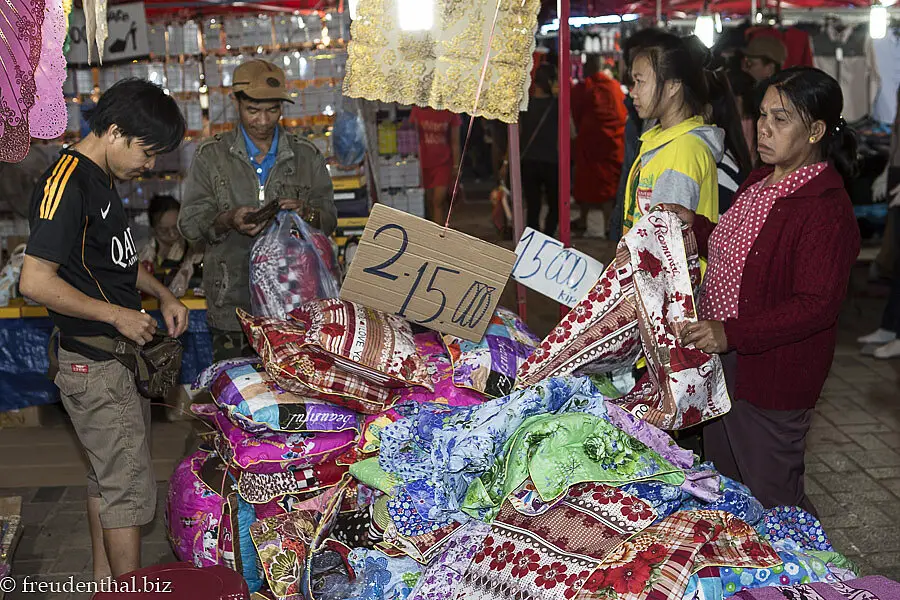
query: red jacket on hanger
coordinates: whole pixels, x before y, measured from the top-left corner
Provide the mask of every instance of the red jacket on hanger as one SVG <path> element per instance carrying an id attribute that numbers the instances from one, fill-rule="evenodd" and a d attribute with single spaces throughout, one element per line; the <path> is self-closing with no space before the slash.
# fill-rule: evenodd
<path id="1" fill-rule="evenodd" d="M 802 30 L 792 27 L 786 29 L 782 31 L 771 27 L 752 27 L 746 31 L 746 37 L 748 42 L 758 35 L 766 35 L 778 38 L 785 46 L 787 50 L 787 56 L 782 68 L 788 68 L 798 66 L 813 67 L 813 55 L 809 35 Z"/>
<path id="2" fill-rule="evenodd" d="M 573 195 L 578 203 L 600 204 L 615 199 L 624 157 L 624 132 L 627 113 L 624 94 L 619 82 L 602 73 L 596 73 L 574 88 L 572 95 L 572 112 L 577 134 L 574 145 L 575 177 Z"/>

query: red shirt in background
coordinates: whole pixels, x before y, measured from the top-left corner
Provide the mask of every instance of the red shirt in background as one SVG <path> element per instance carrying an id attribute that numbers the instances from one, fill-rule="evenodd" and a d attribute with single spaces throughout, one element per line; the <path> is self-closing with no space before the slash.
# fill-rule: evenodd
<path id="1" fill-rule="evenodd" d="M 459 115 L 446 110 L 440 111 L 431 108 L 414 106 L 411 112 L 410 120 L 417 125 L 419 136 L 419 155 L 422 169 L 430 169 L 442 166 L 452 167 L 452 151 L 450 143 L 450 137 L 451 127 L 460 127 L 461 119 Z"/>
<path id="2" fill-rule="evenodd" d="M 574 88 L 572 96 L 572 110 L 577 134 L 574 153 L 575 167 L 575 183 L 573 193 L 579 203 L 599 204 L 613 200 L 616 196 L 624 155 L 624 132 L 627 115 L 624 95 L 619 82 L 602 73 L 596 73 Z"/>
<path id="3" fill-rule="evenodd" d="M 777 38 L 782 41 L 787 51 L 786 59 L 781 68 L 785 69 L 797 66 L 813 67 L 813 55 L 809 36 L 805 31 L 792 27 L 782 31 L 771 27 L 753 27 L 747 31 L 746 36 L 748 42 L 755 37 L 763 35 Z"/>

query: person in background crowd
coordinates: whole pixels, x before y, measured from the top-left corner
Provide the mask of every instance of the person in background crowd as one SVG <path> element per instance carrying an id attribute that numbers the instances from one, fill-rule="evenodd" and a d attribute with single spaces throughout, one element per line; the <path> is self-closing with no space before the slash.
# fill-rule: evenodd
<path id="1" fill-rule="evenodd" d="M 462 121 L 459 115 L 446 110 L 440 111 L 426 107 L 413 106 L 410 119 L 417 127 L 419 138 L 419 153 L 423 187 L 426 192 L 426 206 L 431 220 L 442 225 L 446 223 L 446 217 L 448 194 L 457 177 L 461 157 L 460 128 Z"/>
<path id="2" fill-rule="evenodd" d="M 633 87 L 631 92 L 637 112 L 643 120 L 655 119 L 659 124 L 642 136 L 640 153 L 629 175 L 622 233 L 627 233 L 636 222 L 654 206 L 661 203 L 679 204 L 708 218 L 714 222 L 719 219 L 717 165 L 724 153 L 724 131 L 707 123 L 710 113 L 707 81 L 702 66 L 696 63 L 687 42 L 672 34 L 661 34 L 637 52 L 632 64 Z"/>
<path id="3" fill-rule="evenodd" d="M 711 121 L 725 132 L 725 152 L 717 165 L 719 216 L 730 207 L 735 192 L 751 171 L 751 161 L 745 142 L 738 109 L 727 77 L 722 69 L 712 70 L 708 68 L 712 58 L 710 51 L 697 36 L 691 35 L 684 38 L 695 63 L 703 67 L 707 82 L 711 104 Z"/>
<path id="4" fill-rule="evenodd" d="M 39 179 L 33 194 L 30 215 L 31 232 L 20 280 L 21 294 L 46 307 L 59 332 L 58 369 L 55 379 L 63 404 L 89 460 L 87 509 L 91 538 L 94 580 L 99 581 L 141 568 L 141 527 L 154 519 L 157 489 L 150 452 L 150 401 L 139 393 L 133 373 L 109 354 L 94 348 L 86 338 L 122 336 L 140 347 L 152 340 L 159 324 L 141 309 L 141 291 L 157 298 L 169 335 L 179 337 L 188 325 L 188 310 L 169 290 L 139 266 L 137 253 L 126 213 L 113 180 L 129 180 L 152 168 L 158 155 L 173 151 L 182 141 L 186 126 L 175 100 L 153 83 L 125 78 L 105 91 L 89 117 L 90 133 L 72 147 L 64 150 L 58 161 Z"/>
<path id="5" fill-rule="evenodd" d="M 140 261 L 150 273 L 160 278 L 177 297 L 184 296 L 196 265 L 201 263 L 203 258 L 202 242 L 189 248 L 176 225 L 181 204 L 171 195 L 156 195 L 151 198 L 148 208 L 148 216 L 153 235 L 140 254 Z"/>
<path id="6" fill-rule="evenodd" d="M 523 194 L 527 209 L 526 223 L 528 227 L 542 232 L 551 237 L 555 236 L 559 221 L 558 192 L 559 181 L 558 130 L 558 99 L 552 94 L 556 83 L 556 68 L 550 64 L 543 64 L 537 68 L 534 77 L 534 85 L 527 112 L 521 113 L 520 118 L 521 171 Z M 542 228 L 540 221 L 542 207 L 545 201 L 548 207 L 546 220 Z"/>
<path id="7" fill-rule="evenodd" d="M 625 199 L 629 174 L 640 150 L 640 136 L 655 125 L 654 121 L 643 122 L 634 107 L 633 98 L 629 94 L 625 100 L 627 116 L 624 132 L 624 154 L 623 163 L 616 194 L 616 198 L 609 226 L 610 238 L 614 241 L 618 241 L 621 236 Z M 655 28 L 647 28 L 634 33 L 623 42 L 620 67 L 623 83 L 630 89 L 633 84 L 630 73 L 633 59 L 638 50 L 663 32 Z"/>
<path id="8" fill-rule="evenodd" d="M 142 263 L 149 263 L 152 272 L 162 271 L 167 269 L 178 268 L 185 257 L 187 250 L 187 246 L 177 226 L 178 216 L 181 204 L 171 195 L 156 195 L 151 198 L 148 207 L 148 215 L 152 233 L 152 237 L 142 250 L 140 257 Z"/>
<path id="9" fill-rule="evenodd" d="M 885 242 L 890 245 L 882 247 L 882 252 L 892 255 L 893 268 L 891 275 L 891 286 L 887 303 L 884 310 L 880 327 L 875 332 L 859 338 L 858 342 L 864 345 L 862 351 L 866 354 L 870 353 L 877 358 L 888 359 L 900 357 L 900 287 L 900 108 L 898 108 L 894 122 L 888 164 L 884 173 L 877 178 L 872 195 L 877 199 L 887 198 L 889 206 L 887 225 L 891 230 L 885 232 Z M 898 107 L 900 107 L 900 88 L 898 89 Z"/>
<path id="10" fill-rule="evenodd" d="M 782 41 L 774 37 L 762 35 L 754 38 L 743 50 L 744 60 L 742 68 L 758 82 L 765 81 L 779 73 L 787 55 L 787 51 Z"/>
<path id="11" fill-rule="evenodd" d="M 734 195 L 750 173 L 752 169 L 751 155 L 747 146 L 739 108 L 730 87 L 726 73 L 721 69 L 707 72 L 707 81 L 712 102 L 712 121 L 725 132 L 725 153 L 717 165 L 719 215 L 723 214 L 731 207 Z"/>
<path id="12" fill-rule="evenodd" d="M 606 226 L 610 222 L 615 201 L 616 186 L 620 177 L 624 155 L 624 139 L 627 110 L 625 106 L 625 97 L 619 82 L 603 72 L 600 57 L 596 55 L 589 55 L 584 66 L 585 81 L 579 84 L 573 91 L 573 112 L 577 134 L 574 146 L 575 171 L 574 196 L 579 205 L 580 216 L 572 225 L 573 231 L 580 231 L 591 237 L 606 237 Z M 595 208 L 600 208 L 605 218 L 603 228 L 597 231 L 589 230 L 588 214 Z"/>
<path id="13" fill-rule="evenodd" d="M 730 69 L 726 70 L 729 83 L 736 101 L 738 110 L 741 120 L 742 129 L 751 160 L 751 164 L 756 164 L 756 126 L 759 101 L 756 83 L 752 76 L 741 69 Z"/>
<path id="14" fill-rule="evenodd" d="M 212 339 L 214 361 L 253 355 L 236 316 L 236 307 L 250 312 L 249 257 L 255 238 L 268 224 L 253 217 L 262 208 L 277 202 L 279 209 L 296 211 L 305 220 L 329 236 L 335 230 L 337 219 L 331 179 L 323 156 L 313 144 L 302 136 L 288 133 L 279 125 L 283 102 L 293 102 L 285 84 L 284 71 L 267 61 L 253 59 L 234 70 L 232 90 L 240 121 L 234 130 L 208 138 L 200 143 L 185 182 L 183 206 L 178 218 L 178 228 L 189 244 L 205 243 L 203 286 L 207 302 L 207 316 Z"/>
<path id="15" fill-rule="evenodd" d="M 838 83 L 827 74 L 812 68 L 791 68 L 776 75 L 768 87 L 760 111 L 758 145 L 765 167 L 753 172 L 718 225 L 677 205 L 661 205 L 692 225 L 701 251 L 709 260 L 698 303 L 701 322 L 686 325 L 682 332 L 683 346 L 721 355 L 732 406 L 730 413 L 704 427 L 705 458 L 712 460 L 720 473 L 745 483 L 765 507 L 798 506 L 816 514 L 804 490 L 805 441 L 814 409 L 832 363 L 836 342 L 837 320 L 860 245 L 859 229 L 842 178 L 852 176 L 856 168 L 856 138 L 840 117 L 844 100 Z"/>

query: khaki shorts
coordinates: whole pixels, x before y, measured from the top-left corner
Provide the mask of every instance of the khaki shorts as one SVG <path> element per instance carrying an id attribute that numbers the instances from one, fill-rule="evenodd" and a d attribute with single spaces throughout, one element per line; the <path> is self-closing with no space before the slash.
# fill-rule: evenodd
<path id="1" fill-rule="evenodd" d="M 98 362 L 59 348 L 59 371 L 54 381 L 60 390 L 62 401 L 89 460 L 88 485 L 88 496 L 100 498 L 100 520 L 104 529 L 142 526 L 152 521 L 154 516 L 157 490 L 150 453 L 150 401 L 139 394 L 132 373 L 115 360 Z"/>

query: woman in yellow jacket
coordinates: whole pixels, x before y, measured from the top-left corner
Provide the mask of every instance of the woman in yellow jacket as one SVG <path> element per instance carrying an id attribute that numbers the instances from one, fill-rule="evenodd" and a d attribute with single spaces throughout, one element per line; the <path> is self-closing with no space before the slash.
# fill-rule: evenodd
<path id="1" fill-rule="evenodd" d="M 709 108 L 708 88 L 703 65 L 697 63 L 684 41 L 675 35 L 663 34 L 634 55 L 631 74 L 634 82 L 631 94 L 638 115 L 645 120 L 655 120 L 659 123 L 642 136 L 640 153 L 630 172 L 625 200 L 623 234 L 627 233 L 639 219 L 657 204 L 670 203 L 681 205 L 717 223 L 719 213 L 717 163 L 723 158 L 725 133 L 720 129 L 707 123 Z"/>

